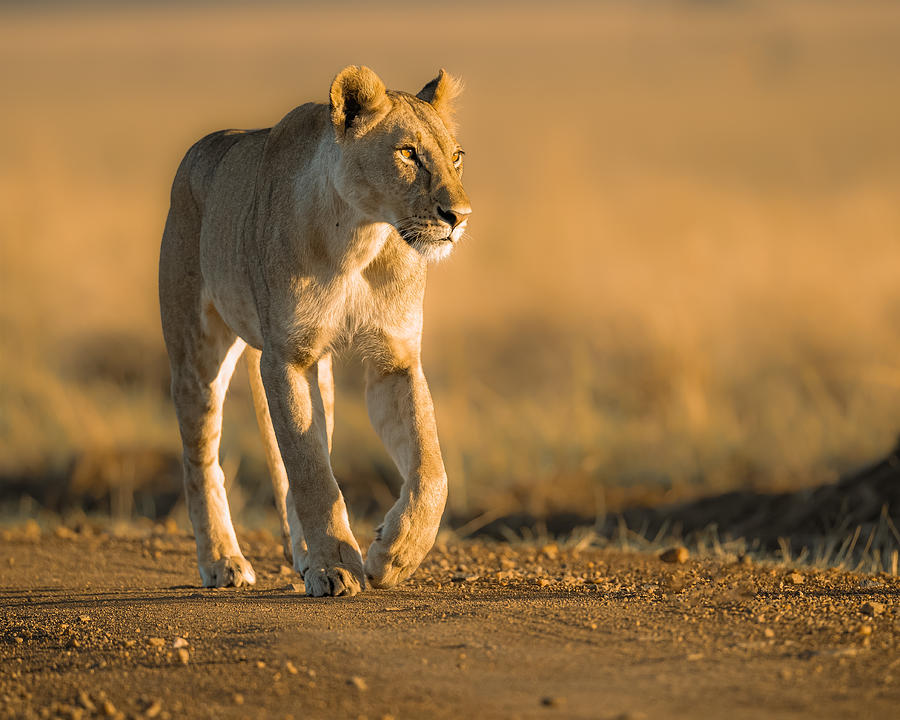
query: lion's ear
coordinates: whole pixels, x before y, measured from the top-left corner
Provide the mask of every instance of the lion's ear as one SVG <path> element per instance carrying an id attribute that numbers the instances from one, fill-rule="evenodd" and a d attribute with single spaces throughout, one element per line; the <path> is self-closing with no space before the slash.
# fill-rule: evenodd
<path id="1" fill-rule="evenodd" d="M 348 66 L 338 73 L 331 86 L 330 93 L 330 111 L 337 138 L 341 140 L 352 127 L 361 135 L 375 120 L 379 119 L 388 102 L 385 86 L 379 77 L 370 69 L 364 66 Z"/>
<path id="2" fill-rule="evenodd" d="M 454 129 L 453 115 L 454 111 L 454 101 L 462 91 L 463 87 L 462 81 L 452 76 L 442 68 L 436 77 L 424 86 L 416 96 L 420 99 L 431 104 L 451 131 Z"/>

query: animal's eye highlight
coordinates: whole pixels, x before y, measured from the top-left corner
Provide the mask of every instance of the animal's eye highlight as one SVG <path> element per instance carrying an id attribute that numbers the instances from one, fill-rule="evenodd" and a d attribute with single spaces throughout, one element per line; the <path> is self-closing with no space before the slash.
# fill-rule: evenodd
<path id="1" fill-rule="evenodd" d="M 465 153 L 461 150 L 456 150 L 451 157 L 453 163 L 455 167 L 459 167 L 461 165 L 463 156 Z"/>
<path id="2" fill-rule="evenodd" d="M 415 161 L 417 156 L 414 148 L 406 146 L 398 149 L 398 151 L 402 158 L 408 161 Z"/>

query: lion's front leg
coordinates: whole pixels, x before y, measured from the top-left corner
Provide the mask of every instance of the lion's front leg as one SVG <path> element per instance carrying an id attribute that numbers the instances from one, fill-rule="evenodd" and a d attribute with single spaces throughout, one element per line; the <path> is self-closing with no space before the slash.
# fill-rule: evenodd
<path id="1" fill-rule="evenodd" d="M 307 594 L 312 596 L 335 595 L 354 595 L 366 586 L 360 551 L 350 529 L 346 506 L 330 466 L 324 406 L 317 382 L 316 364 L 304 367 L 263 351 L 260 368 L 274 430 L 283 457 L 296 510 L 306 538 L 307 550 L 305 564 L 297 569 L 303 574 Z"/>
<path id="2" fill-rule="evenodd" d="M 404 480 L 400 497 L 387 514 L 375 540 L 369 548 L 365 567 L 367 576 L 375 587 L 390 587 L 408 578 L 416 569 L 432 546 L 438 531 L 447 496 L 447 480 L 439 446 L 431 396 L 418 359 L 408 367 L 381 369 L 374 363 L 369 363 L 367 370 L 367 405 L 371 421 L 397 466 Z"/>

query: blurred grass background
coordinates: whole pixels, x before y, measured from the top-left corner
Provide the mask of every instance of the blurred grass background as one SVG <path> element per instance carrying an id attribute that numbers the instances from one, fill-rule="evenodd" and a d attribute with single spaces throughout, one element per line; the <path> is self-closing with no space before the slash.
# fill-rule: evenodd
<path id="1" fill-rule="evenodd" d="M 466 184 L 475 209 L 469 240 L 429 276 L 424 349 L 451 486 L 450 509 L 457 514 L 609 510 L 638 501 L 661 502 L 739 488 L 782 490 L 823 483 L 888 451 L 900 430 L 900 4 L 893 2 L 772 2 L 465 3 L 442 9 L 410 2 L 267 4 L 33 4 L 0 6 L 0 336 L 0 484 L 40 498 L 52 484 L 90 495 L 125 487 L 109 504 L 125 514 L 138 487 L 178 489 L 178 439 L 158 318 L 155 268 L 172 176 L 187 146 L 212 129 L 270 126 L 298 103 L 326 99 L 330 80 L 347 63 L 368 64 L 393 88 L 416 91 L 443 66 L 467 82 L 458 117 L 467 158 Z M 389 507 L 398 480 L 366 419 L 358 363 L 351 356 L 340 362 L 334 466 L 357 514 Z M 243 368 L 238 368 L 227 405 L 223 454 L 238 506 L 269 494 Z"/>

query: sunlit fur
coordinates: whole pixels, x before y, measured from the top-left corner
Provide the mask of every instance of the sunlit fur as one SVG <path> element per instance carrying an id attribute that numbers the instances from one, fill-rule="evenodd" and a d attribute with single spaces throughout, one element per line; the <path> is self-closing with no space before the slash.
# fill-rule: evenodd
<path id="1" fill-rule="evenodd" d="M 433 544 L 446 501 L 447 481 L 437 436 L 431 399 L 420 361 L 423 302 L 427 261 L 445 258 L 465 232 L 470 206 L 461 182 L 460 147 L 448 128 L 458 83 L 443 71 L 416 96 L 389 90 L 369 68 L 350 66 L 339 73 L 331 85 L 328 105 L 309 104 L 296 108 L 270 130 L 216 132 L 192 146 L 177 171 L 160 257 L 160 299 L 163 327 L 172 370 L 172 389 L 184 447 L 185 490 L 197 542 L 200 575 L 205 586 L 254 583 L 254 571 L 240 551 L 232 525 L 218 460 L 223 400 L 235 363 L 243 351 L 247 356 L 256 413 L 262 431 L 289 554 L 310 595 L 352 595 L 364 587 L 367 576 L 375 586 L 391 586 L 411 575 Z M 363 564 L 329 460 L 333 415 L 332 347 L 343 338 L 357 344 L 365 358 L 366 396 L 371 421 L 405 480 L 399 499 L 389 511 Z"/>

